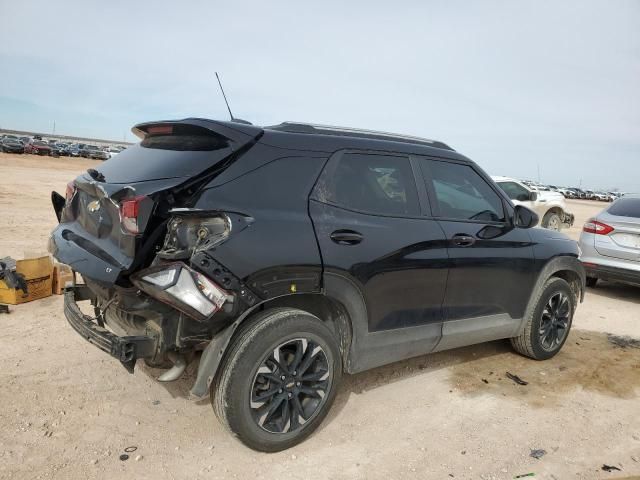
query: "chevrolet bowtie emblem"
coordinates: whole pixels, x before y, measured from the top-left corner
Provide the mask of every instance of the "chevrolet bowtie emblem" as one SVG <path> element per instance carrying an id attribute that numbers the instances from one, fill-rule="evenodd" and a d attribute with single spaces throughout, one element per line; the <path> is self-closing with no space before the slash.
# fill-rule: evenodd
<path id="1" fill-rule="evenodd" d="M 100 204 L 99 200 L 94 200 L 87 205 L 87 208 L 89 212 L 93 213 L 99 210 L 100 208 Z"/>

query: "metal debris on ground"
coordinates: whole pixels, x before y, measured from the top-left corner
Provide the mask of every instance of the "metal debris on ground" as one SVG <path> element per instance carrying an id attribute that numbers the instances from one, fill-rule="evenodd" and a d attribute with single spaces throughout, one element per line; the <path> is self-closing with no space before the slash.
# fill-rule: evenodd
<path id="1" fill-rule="evenodd" d="M 125 461 L 129 459 L 129 455 L 125 454 L 123 454 L 119 456 L 119 458 L 121 461 Z"/>
<path id="2" fill-rule="evenodd" d="M 640 348 L 640 340 L 633 338 L 629 336 L 620 336 L 609 334 L 607 336 L 609 342 L 620 348 L 628 348 L 626 347 L 635 348 Z"/>
<path id="3" fill-rule="evenodd" d="M 602 470 L 607 472 L 616 471 L 621 471 L 621 469 L 615 466 L 614 466 L 603 464 L 601 468 Z"/>
<path id="4" fill-rule="evenodd" d="M 530 457 L 537 459 L 539 459 L 545 455 L 547 454 L 546 450 L 542 449 L 532 449 L 530 453 Z"/>
<path id="5" fill-rule="evenodd" d="M 518 376 L 510 373 L 511 372 L 506 372 L 506 377 L 510 379 L 516 383 L 520 385 L 524 386 L 528 385 L 528 382 L 523 380 Z"/>
<path id="6" fill-rule="evenodd" d="M 534 477 L 535 475 L 535 473 L 531 472 L 529 473 L 528 473 L 517 475 L 513 478 L 516 479 L 518 479 L 528 477 Z"/>

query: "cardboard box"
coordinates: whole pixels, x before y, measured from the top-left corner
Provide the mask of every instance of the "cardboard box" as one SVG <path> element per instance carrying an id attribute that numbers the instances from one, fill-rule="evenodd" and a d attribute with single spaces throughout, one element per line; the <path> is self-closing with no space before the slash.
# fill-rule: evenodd
<path id="1" fill-rule="evenodd" d="M 28 293 L 25 295 L 23 291 L 8 288 L 5 282 L 0 279 L 0 303 L 5 304 L 19 304 L 47 297 L 52 294 L 53 264 L 49 255 L 40 257 L 24 259 L 16 261 L 16 271 L 24 275 L 28 288 Z"/>
<path id="2" fill-rule="evenodd" d="M 69 266 L 64 264 L 56 263 L 53 269 L 53 284 L 52 288 L 53 294 L 60 295 L 63 293 L 66 286 L 72 286 L 74 282 L 74 275 L 72 270 Z"/>

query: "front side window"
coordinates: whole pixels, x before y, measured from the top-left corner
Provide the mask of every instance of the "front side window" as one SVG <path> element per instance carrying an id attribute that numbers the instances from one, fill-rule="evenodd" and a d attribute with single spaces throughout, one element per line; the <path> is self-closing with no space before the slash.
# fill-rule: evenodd
<path id="1" fill-rule="evenodd" d="M 521 185 L 515 182 L 497 182 L 498 186 L 504 191 L 511 200 L 526 201 L 530 200 L 530 194 L 528 190 Z"/>
<path id="2" fill-rule="evenodd" d="M 500 197 L 474 169 L 467 165 L 437 161 L 430 161 L 426 177 L 431 179 L 431 189 L 435 195 L 440 217 L 453 219 L 496 222 L 503 222 L 505 218 L 502 202 Z"/>
<path id="3" fill-rule="evenodd" d="M 314 196 L 319 200 L 352 210 L 381 215 L 419 215 L 419 210 L 417 193 L 414 177 L 408 157 L 359 153 L 346 153 L 329 163 L 315 189 Z"/>

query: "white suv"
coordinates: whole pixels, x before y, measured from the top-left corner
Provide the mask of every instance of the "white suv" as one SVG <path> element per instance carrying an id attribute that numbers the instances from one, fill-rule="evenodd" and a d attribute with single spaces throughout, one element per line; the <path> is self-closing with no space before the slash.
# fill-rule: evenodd
<path id="1" fill-rule="evenodd" d="M 574 215 L 567 212 L 565 198 L 562 193 L 551 191 L 541 191 L 534 189 L 515 179 L 501 176 L 492 176 L 493 179 L 502 190 L 507 194 L 514 204 L 518 205 L 522 205 L 536 212 L 540 219 L 540 225 L 544 228 L 558 231 L 562 228 L 567 228 L 574 224 Z"/>

